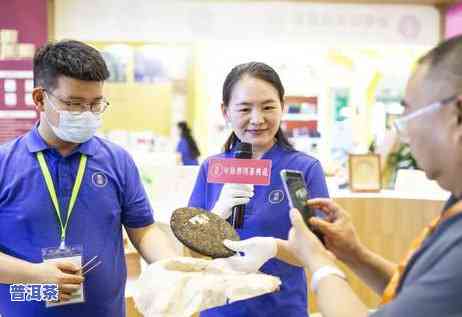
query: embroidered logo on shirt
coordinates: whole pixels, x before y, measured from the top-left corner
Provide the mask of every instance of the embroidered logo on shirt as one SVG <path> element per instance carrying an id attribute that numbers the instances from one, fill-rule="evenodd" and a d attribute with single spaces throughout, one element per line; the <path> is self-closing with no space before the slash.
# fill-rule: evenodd
<path id="1" fill-rule="evenodd" d="M 98 187 L 102 187 L 106 186 L 106 185 L 108 181 L 107 177 L 104 173 L 100 172 L 95 172 L 92 176 L 92 181 L 94 185 Z"/>
<path id="2" fill-rule="evenodd" d="M 274 190 L 272 191 L 271 191 L 268 197 L 269 202 L 272 204 L 276 204 L 281 203 L 284 199 L 285 196 L 283 191 L 281 190 Z"/>

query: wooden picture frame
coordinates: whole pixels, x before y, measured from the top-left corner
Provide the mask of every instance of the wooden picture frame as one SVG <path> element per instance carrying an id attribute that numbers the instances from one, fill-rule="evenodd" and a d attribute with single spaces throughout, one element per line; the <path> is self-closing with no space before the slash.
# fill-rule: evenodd
<path id="1" fill-rule="evenodd" d="M 378 192 L 382 189 L 381 176 L 381 162 L 380 155 L 376 154 L 349 154 L 349 178 L 350 190 L 354 192 Z"/>

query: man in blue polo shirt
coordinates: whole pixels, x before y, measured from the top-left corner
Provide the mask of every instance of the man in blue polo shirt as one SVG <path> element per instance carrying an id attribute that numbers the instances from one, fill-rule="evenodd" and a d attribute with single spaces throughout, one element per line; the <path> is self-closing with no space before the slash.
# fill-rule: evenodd
<path id="1" fill-rule="evenodd" d="M 103 84 L 109 75 L 106 65 L 98 51 L 83 43 L 75 41 L 64 41 L 44 46 L 34 56 L 34 82 L 33 99 L 40 116 L 40 121 L 30 132 L 10 142 L 0 146 L 0 284 L 0 315 L 9 317 L 40 316 L 125 316 L 124 295 L 126 272 L 122 234 L 122 225 L 126 228 L 131 241 L 143 257 L 149 262 L 165 257 L 175 256 L 168 240 L 154 224 L 153 214 L 144 190 L 136 167 L 130 155 L 120 147 L 93 135 L 101 124 L 101 115 L 109 105 L 103 96 Z M 49 308 L 29 285 L 58 284 L 60 304 Z M 79 266 L 95 258 L 91 265 L 101 263 L 83 276 Z M 70 304 L 69 300 L 81 291 L 81 285 L 83 290 L 83 302 Z M 26 293 L 22 299 L 16 292 L 22 291 Z"/>

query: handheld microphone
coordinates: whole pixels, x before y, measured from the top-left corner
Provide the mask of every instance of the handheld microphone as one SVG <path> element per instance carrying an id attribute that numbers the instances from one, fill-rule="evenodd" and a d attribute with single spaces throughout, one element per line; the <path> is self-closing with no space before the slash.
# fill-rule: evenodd
<path id="1" fill-rule="evenodd" d="M 242 228 L 242 227 L 244 223 L 245 205 L 237 205 L 232 208 L 232 219 L 231 217 L 233 227 L 238 229 Z M 237 146 L 235 153 L 234 158 L 241 159 L 251 159 L 252 157 L 252 144 L 248 143 L 239 143 Z"/>

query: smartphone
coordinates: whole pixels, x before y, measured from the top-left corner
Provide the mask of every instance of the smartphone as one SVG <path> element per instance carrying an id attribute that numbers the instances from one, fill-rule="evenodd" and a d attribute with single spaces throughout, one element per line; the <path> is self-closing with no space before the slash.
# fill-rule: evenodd
<path id="1" fill-rule="evenodd" d="M 323 234 L 319 231 L 314 229 L 309 223 L 309 219 L 316 216 L 315 211 L 306 204 L 306 202 L 309 198 L 309 193 L 306 185 L 304 179 L 302 172 L 297 170 L 292 170 L 284 169 L 280 171 L 281 179 L 291 208 L 297 208 L 301 213 L 304 221 L 313 233 L 324 243 Z"/>

